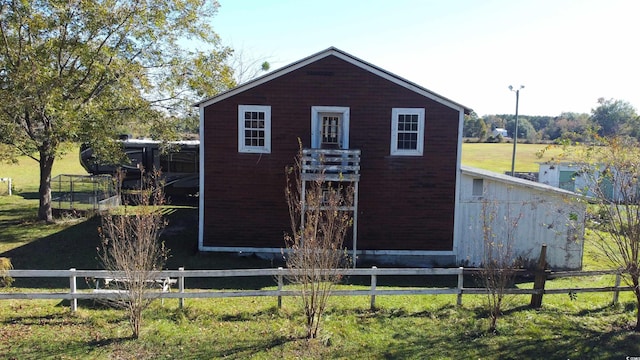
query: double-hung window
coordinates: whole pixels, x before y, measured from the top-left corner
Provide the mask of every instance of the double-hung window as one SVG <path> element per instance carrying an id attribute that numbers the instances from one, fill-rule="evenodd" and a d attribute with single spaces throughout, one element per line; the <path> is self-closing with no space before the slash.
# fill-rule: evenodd
<path id="1" fill-rule="evenodd" d="M 419 156 L 423 155 L 424 139 L 425 113 L 424 108 L 392 108 L 391 131 L 391 155 L 415 156 Z"/>
<path id="2" fill-rule="evenodd" d="M 245 153 L 271 153 L 271 107 L 259 105 L 239 105 L 238 110 L 238 151 Z"/>

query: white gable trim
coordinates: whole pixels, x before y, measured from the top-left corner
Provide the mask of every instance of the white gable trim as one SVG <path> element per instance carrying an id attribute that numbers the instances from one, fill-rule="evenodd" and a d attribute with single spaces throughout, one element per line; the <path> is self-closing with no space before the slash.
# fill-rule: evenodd
<path id="1" fill-rule="evenodd" d="M 329 56 L 334 56 L 403 87 L 444 105 L 462 112 L 466 110 L 471 111 L 471 109 L 441 96 L 431 91 L 405 79 L 362 60 L 344 52 L 334 47 L 331 47 L 325 50 L 298 61 L 248 82 L 228 91 L 195 104 L 194 106 L 205 107 L 218 102 L 282 76 Z"/>

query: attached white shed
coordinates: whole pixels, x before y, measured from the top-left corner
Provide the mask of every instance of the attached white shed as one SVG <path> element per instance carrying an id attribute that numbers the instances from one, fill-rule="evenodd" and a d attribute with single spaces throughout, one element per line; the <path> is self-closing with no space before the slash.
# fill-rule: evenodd
<path id="1" fill-rule="evenodd" d="M 455 251 L 458 262 L 472 266 L 481 266 L 483 261 L 485 239 L 498 242 L 511 237 L 513 255 L 533 262 L 537 260 L 542 244 L 547 244 L 547 263 L 553 269 L 580 269 L 582 264 L 584 229 L 584 221 L 586 213 L 586 205 L 579 201 L 575 193 L 547 185 L 470 167 L 462 166 L 461 171 L 459 195 L 459 205 L 457 210 Z"/>

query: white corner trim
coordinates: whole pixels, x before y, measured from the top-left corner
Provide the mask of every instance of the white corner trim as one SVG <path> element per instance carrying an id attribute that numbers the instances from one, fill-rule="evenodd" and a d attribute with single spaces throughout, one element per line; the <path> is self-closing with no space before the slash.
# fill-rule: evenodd
<path id="1" fill-rule="evenodd" d="M 200 138 L 199 155 L 199 198 L 198 231 L 198 249 L 203 249 L 204 227 L 204 184 L 205 186 L 204 177 L 204 162 L 205 154 L 204 150 L 205 146 L 204 127 L 205 127 L 204 118 L 204 107 L 200 107 L 199 110 L 199 134 Z"/>
<path id="2" fill-rule="evenodd" d="M 456 171 L 455 188 L 454 211 L 453 238 L 453 250 L 457 258 L 459 255 L 458 251 L 462 240 L 463 231 L 459 228 L 463 222 L 461 219 L 461 202 L 460 202 L 462 170 L 461 171 L 462 149 L 462 139 L 464 120 L 464 111 L 460 111 L 459 115 L 457 148 Z"/>

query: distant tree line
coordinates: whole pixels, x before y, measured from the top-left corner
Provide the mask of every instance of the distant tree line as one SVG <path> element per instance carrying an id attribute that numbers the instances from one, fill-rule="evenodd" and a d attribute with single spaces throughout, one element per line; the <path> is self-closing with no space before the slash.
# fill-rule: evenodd
<path id="1" fill-rule="evenodd" d="M 597 107 L 591 110 L 591 114 L 581 113 L 564 112 L 557 116 L 535 116 L 519 115 L 518 122 L 518 138 L 533 143 L 544 141 L 569 140 L 575 142 L 582 142 L 589 141 L 595 132 L 600 136 L 629 136 L 640 140 L 640 119 L 636 110 L 629 102 L 622 100 L 599 98 Z M 480 118 L 474 111 L 469 115 L 465 115 L 463 136 L 479 142 L 499 142 L 507 140 L 501 135 L 495 134 L 494 129 L 503 128 L 508 131 L 509 137 L 513 137 L 515 125 L 515 114 L 486 115 Z"/>

